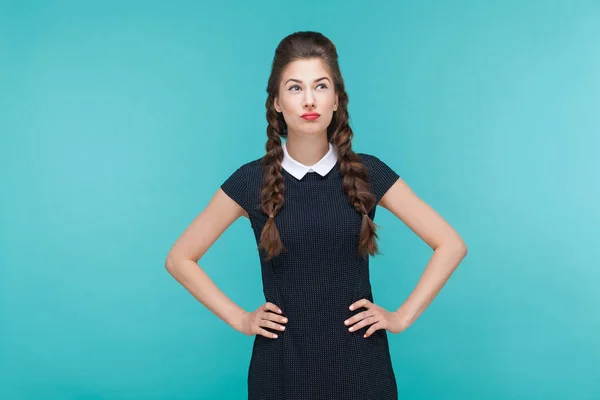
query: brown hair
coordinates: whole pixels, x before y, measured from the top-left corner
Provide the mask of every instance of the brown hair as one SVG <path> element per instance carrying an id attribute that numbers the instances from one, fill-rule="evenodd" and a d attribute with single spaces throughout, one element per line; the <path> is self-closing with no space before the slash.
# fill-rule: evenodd
<path id="1" fill-rule="evenodd" d="M 364 257 L 380 253 L 376 241 L 376 225 L 368 214 L 375 205 L 375 198 L 369 187 L 367 169 L 361 162 L 359 155 L 353 152 L 350 144 L 354 133 L 349 125 L 349 117 L 347 109 L 348 97 L 338 63 L 338 55 L 334 44 L 321 33 L 309 31 L 295 32 L 284 38 L 279 44 L 276 50 L 267 87 L 266 116 L 268 123 L 267 130 L 266 155 L 262 158 L 264 171 L 260 202 L 260 208 L 269 218 L 261 233 L 259 248 L 265 250 L 268 260 L 286 250 L 282 243 L 274 218 L 284 204 L 285 185 L 282 170 L 283 151 L 281 138 L 287 138 L 286 124 L 282 114 L 277 112 L 274 106 L 274 98 L 277 97 L 283 71 L 290 62 L 301 59 L 320 58 L 332 74 L 334 88 L 339 100 L 338 109 L 334 112 L 331 124 L 327 127 L 327 139 L 337 148 L 341 174 L 343 178 L 343 188 L 350 202 L 359 214 L 363 216 L 357 251 Z"/>

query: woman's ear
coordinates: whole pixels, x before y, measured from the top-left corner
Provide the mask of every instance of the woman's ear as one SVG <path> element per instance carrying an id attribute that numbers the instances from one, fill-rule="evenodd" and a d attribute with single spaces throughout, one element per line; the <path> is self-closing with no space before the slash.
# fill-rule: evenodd
<path id="1" fill-rule="evenodd" d="M 278 98 L 276 96 L 274 99 L 274 106 L 277 112 L 281 112 L 281 108 L 279 104 Z"/>

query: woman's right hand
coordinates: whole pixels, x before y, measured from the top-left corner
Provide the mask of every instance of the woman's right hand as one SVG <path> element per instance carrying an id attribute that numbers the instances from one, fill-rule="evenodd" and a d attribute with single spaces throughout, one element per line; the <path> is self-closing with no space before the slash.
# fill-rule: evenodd
<path id="1" fill-rule="evenodd" d="M 251 312 L 246 312 L 245 310 L 241 319 L 240 330 L 243 333 L 249 336 L 256 335 L 261 335 L 265 337 L 273 339 L 277 337 L 277 335 L 263 328 L 266 327 L 276 330 L 282 331 L 286 328 L 278 323 L 287 323 L 288 319 L 282 316 L 279 307 L 272 303 L 268 302 Z"/>

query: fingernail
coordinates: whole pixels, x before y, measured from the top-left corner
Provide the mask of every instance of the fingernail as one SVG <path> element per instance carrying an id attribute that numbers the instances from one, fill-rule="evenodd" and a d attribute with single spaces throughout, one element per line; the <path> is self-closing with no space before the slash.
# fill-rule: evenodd
<path id="1" fill-rule="evenodd" d="M 276 338 L 278 337 L 277 334 L 273 334 L 273 337 Z"/>
<path id="2" fill-rule="evenodd" d="M 287 318 L 283 318 L 283 322 L 287 322 Z"/>
<path id="3" fill-rule="evenodd" d="M 343 323 L 348 324 L 348 320 L 347 320 Z"/>
<path id="4" fill-rule="evenodd" d="M 350 306 L 350 310 L 353 310 L 353 306 Z"/>
<path id="5" fill-rule="evenodd" d="M 278 309 L 278 312 L 281 313 L 283 311 L 280 309 Z"/>

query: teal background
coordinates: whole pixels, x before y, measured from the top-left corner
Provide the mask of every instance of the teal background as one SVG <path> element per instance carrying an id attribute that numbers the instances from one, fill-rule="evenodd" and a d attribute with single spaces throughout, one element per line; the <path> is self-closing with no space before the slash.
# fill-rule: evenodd
<path id="1" fill-rule="evenodd" d="M 164 260 L 172 244 L 236 167 L 263 154 L 266 138 L 265 89 L 275 47 L 284 36 L 298 30 L 319 30 L 336 43 L 347 88 L 355 151 L 375 154 L 397 171 L 418 194 L 454 226 L 468 244 L 469 254 L 425 313 L 404 333 L 389 336 L 400 399 L 600 399 L 600 319 L 599 306 L 600 168 L 600 3 L 596 1 L 393 1 L 368 4 L 363 1 L 297 2 L 89 1 L 1 1 L 0 16 L 0 399 L 246 399 L 246 380 L 253 339 L 234 330 L 201 305 L 165 271 Z M 382 255 L 371 259 L 374 300 L 389 310 L 396 309 L 410 293 L 432 253 L 430 248 L 387 210 L 380 208 L 377 215 Z M 238 219 L 199 262 L 226 295 L 250 312 L 263 302 L 258 255 L 248 220 Z"/>

